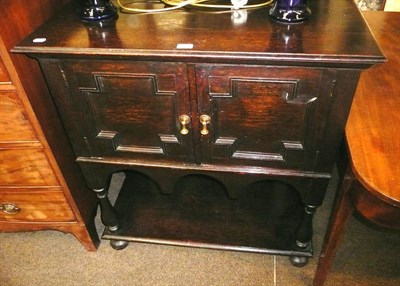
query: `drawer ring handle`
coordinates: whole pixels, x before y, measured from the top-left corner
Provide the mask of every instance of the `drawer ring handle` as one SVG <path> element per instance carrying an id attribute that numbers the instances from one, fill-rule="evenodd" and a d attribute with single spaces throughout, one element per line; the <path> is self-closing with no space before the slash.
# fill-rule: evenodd
<path id="1" fill-rule="evenodd" d="M 0 205 L 0 209 L 3 213 L 8 214 L 16 214 L 20 212 L 20 208 L 18 207 L 13 203 L 3 203 Z"/>

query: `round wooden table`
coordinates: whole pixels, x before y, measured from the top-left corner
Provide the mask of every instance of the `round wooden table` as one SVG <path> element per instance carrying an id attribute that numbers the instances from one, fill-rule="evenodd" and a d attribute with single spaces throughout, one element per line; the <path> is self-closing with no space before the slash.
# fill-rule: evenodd
<path id="1" fill-rule="evenodd" d="M 314 280 L 314 285 L 323 285 L 329 272 L 341 239 L 347 226 L 352 212 L 356 210 L 367 219 L 382 226 L 400 230 L 400 87 L 400 13 L 382 12 L 364 12 L 363 14 L 383 52 L 387 58 L 387 63 L 374 66 L 362 73 L 346 127 L 347 167 L 338 189 L 338 195 L 333 207 L 330 221 L 322 248 Z"/>

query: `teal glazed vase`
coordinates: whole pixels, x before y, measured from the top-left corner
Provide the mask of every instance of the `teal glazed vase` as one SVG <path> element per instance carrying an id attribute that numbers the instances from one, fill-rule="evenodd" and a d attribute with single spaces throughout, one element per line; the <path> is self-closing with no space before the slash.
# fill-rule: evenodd
<path id="1" fill-rule="evenodd" d="M 307 0 L 276 0 L 269 12 L 270 16 L 275 20 L 279 22 L 290 23 L 297 23 L 302 22 L 308 19 L 311 14 L 311 10 L 309 9 L 307 4 Z"/>
<path id="2" fill-rule="evenodd" d="M 82 8 L 80 16 L 81 19 L 85 21 L 101 21 L 109 19 L 116 18 L 117 16 L 117 9 L 110 0 L 82 0 Z"/>

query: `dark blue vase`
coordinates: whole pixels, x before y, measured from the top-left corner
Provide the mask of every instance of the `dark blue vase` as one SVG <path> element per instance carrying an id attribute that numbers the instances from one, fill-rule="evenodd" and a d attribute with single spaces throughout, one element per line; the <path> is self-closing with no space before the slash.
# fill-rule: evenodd
<path id="1" fill-rule="evenodd" d="M 100 21 L 110 19 L 116 17 L 117 17 L 117 10 L 116 8 L 110 0 L 83 0 L 81 15 L 80 16 L 82 20 L 89 21 Z"/>
<path id="2" fill-rule="evenodd" d="M 304 21 L 312 14 L 307 4 L 307 0 L 276 0 L 273 6 L 270 10 L 269 13 L 273 19 L 280 22 L 291 23 L 295 23 Z"/>

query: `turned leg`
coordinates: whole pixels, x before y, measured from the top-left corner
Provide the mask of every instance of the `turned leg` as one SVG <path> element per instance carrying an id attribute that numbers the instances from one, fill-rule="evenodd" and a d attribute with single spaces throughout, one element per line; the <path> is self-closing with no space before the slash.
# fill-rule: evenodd
<path id="1" fill-rule="evenodd" d="M 340 185 L 338 191 L 338 196 L 333 206 L 332 212 L 322 247 L 313 283 L 314 286 L 322 286 L 324 283 L 330 270 L 332 263 L 340 242 L 344 234 L 345 229 L 346 229 L 352 213 L 354 209 L 349 195 L 354 181 L 354 177 L 350 166 L 348 167 L 345 176 Z"/>
<path id="2" fill-rule="evenodd" d="M 116 213 L 109 200 L 108 195 L 108 190 L 103 188 L 104 189 L 93 189 L 96 194 L 99 201 L 101 213 L 101 220 L 104 225 L 111 231 L 114 232 L 118 230 L 119 226 L 117 217 Z"/>
<path id="3" fill-rule="evenodd" d="M 296 235 L 296 243 L 297 247 L 301 250 L 305 250 L 310 247 L 311 242 L 313 234 L 313 226 L 312 219 L 313 221 L 313 216 L 316 210 L 315 206 L 306 205 L 305 208 L 305 214 L 303 219 L 297 230 Z M 308 257 L 293 256 L 290 257 L 292 265 L 297 267 L 301 267 L 305 266 L 308 262 Z"/>
<path id="4" fill-rule="evenodd" d="M 94 191 L 98 197 L 100 206 L 101 214 L 101 220 L 103 224 L 107 227 L 110 232 L 116 233 L 120 228 L 117 215 L 114 209 L 109 200 L 108 195 L 108 189 L 94 189 Z M 111 240 L 110 243 L 111 247 L 117 250 L 120 250 L 124 248 L 128 245 L 128 242 L 124 241 L 115 240 Z"/>

